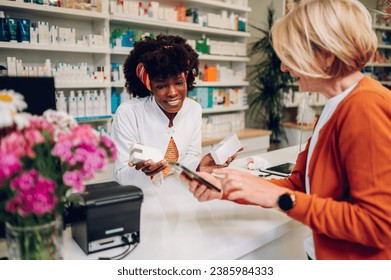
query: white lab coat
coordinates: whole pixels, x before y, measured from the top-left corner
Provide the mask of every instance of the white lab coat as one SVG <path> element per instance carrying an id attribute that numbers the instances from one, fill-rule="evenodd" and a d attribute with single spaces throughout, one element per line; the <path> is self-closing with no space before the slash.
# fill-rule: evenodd
<path id="1" fill-rule="evenodd" d="M 115 165 L 114 179 L 119 183 L 123 185 L 134 185 L 142 188 L 149 187 L 153 185 L 151 178 L 133 167 L 128 167 L 129 157 L 129 149 L 135 143 L 160 149 L 163 155 L 164 155 L 168 146 L 170 138 L 173 137 L 179 153 L 179 162 L 193 170 L 196 169 L 201 159 L 202 148 L 201 146 L 202 136 L 201 132 L 202 120 L 202 109 L 200 104 L 191 99 L 186 98 L 181 109 L 174 118 L 172 127 L 168 127 L 169 121 L 167 117 L 157 104 L 153 96 L 142 98 L 135 98 L 125 102 L 119 106 L 113 119 L 111 136 L 116 145 L 118 155 Z"/>

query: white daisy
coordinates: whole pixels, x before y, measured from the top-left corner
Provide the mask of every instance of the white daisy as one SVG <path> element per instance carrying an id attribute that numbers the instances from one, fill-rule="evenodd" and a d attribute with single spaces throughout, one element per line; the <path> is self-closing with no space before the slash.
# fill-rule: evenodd
<path id="1" fill-rule="evenodd" d="M 17 112 L 27 108 L 27 104 L 24 102 L 24 98 L 21 94 L 17 93 L 12 90 L 0 90 L 0 128 L 11 126 L 15 121 L 15 117 L 17 116 Z"/>

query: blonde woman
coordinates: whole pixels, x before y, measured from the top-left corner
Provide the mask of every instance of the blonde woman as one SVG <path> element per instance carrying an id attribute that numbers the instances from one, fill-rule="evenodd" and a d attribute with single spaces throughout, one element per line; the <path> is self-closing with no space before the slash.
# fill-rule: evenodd
<path id="1" fill-rule="evenodd" d="M 234 170 L 214 170 L 226 178 L 220 181 L 205 173 L 199 174 L 223 190 L 222 194 L 210 190 L 193 180 L 183 179 L 189 182 L 191 192 L 201 201 L 205 201 L 217 198 L 230 200 L 239 203 L 279 208 L 292 218 L 310 227 L 313 234 L 305 240 L 304 248 L 311 259 L 391 259 L 391 92 L 376 81 L 363 75 L 360 71 L 370 60 L 377 48 L 377 38 L 371 27 L 371 18 L 365 7 L 358 0 L 305 0 L 287 15 L 276 22 L 272 29 L 272 39 L 274 48 L 281 60 L 281 70 L 294 77 L 301 91 L 319 92 L 329 99 L 314 129 L 312 138 L 308 142 L 304 151 L 299 154 L 293 173 L 286 179 L 266 181 L 257 177 Z"/>

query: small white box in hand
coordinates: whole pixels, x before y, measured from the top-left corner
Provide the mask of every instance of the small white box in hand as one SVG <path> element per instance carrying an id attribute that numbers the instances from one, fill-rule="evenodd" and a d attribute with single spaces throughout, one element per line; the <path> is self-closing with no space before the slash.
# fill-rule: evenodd
<path id="1" fill-rule="evenodd" d="M 243 147 L 242 144 L 238 138 L 236 134 L 231 134 L 224 138 L 221 142 L 214 146 L 210 153 L 212 157 L 216 164 L 221 164 L 225 163 L 228 159 L 230 157 L 234 154 L 241 148 Z"/>
<path id="2" fill-rule="evenodd" d="M 160 161 L 164 159 L 164 158 L 160 150 L 156 148 L 144 146 L 139 144 L 135 144 L 129 149 L 130 157 L 129 161 L 134 163 L 135 164 L 139 163 L 140 162 L 148 160 L 152 160 L 155 163 Z"/>

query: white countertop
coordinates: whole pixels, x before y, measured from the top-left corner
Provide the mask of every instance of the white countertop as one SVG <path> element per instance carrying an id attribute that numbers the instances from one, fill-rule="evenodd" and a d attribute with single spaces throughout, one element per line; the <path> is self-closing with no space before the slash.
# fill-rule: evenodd
<path id="1" fill-rule="evenodd" d="M 142 260 L 153 259 L 238 259 L 282 236 L 295 230 L 299 227 L 304 227 L 284 214 L 274 209 L 264 209 L 254 206 L 245 206 L 226 201 L 217 200 L 201 203 L 196 200 L 188 190 L 187 186 L 173 176 L 169 176 L 164 184 L 158 188 L 143 189 L 144 198 L 141 208 L 140 243 L 136 249 L 125 258 Z M 110 257 L 122 253 L 126 247 L 116 248 L 92 254 L 87 256 L 72 238 L 70 227 L 64 233 L 64 259 L 96 259 L 100 257 Z M 260 155 L 273 164 L 288 161 L 294 161 L 298 152 L 298 147 L 292 147 Z M 239 159 L 232 163 L 231 167 L 245 170 L 244 167 L 245 159 Z"/>
<path id="2" fill-rule="evenodd" d="M 263 209 L 259 207 L 239 205 L 228 201 L 217 200 L 201 203 L 196 200 L 188 190 L 187 186 L 171 175 L 162 186 L 158 188 L 143 189 L 144 199 L 141 209 L 140 245 L 125 259 L 237 259 L 295 229 L 300 225 L 284 214 L 274 209 Z M 87 256 L 71 238 L 70 228 L 65 231 L 64 242 L 65 246 L 64 259 L 96 259 L 100 257 L 109 257 L 123 252 L 125 248 L 117 248 L 96 253 Z M 298 152 L 298 147 L 293 147 L 263 154 L 261 155 L 272 164 L 288 160 L 294 161 Z M 239 159 L 231 164 L 231 167 L 245 170 L 245 159 Z"/>

